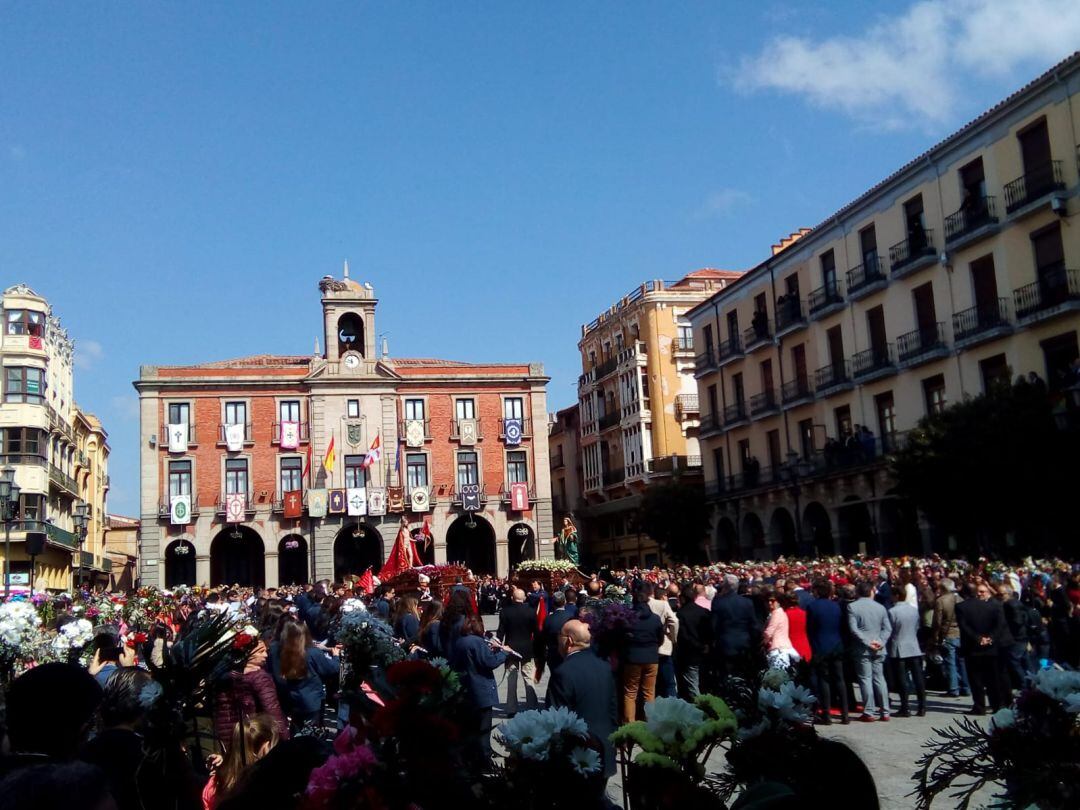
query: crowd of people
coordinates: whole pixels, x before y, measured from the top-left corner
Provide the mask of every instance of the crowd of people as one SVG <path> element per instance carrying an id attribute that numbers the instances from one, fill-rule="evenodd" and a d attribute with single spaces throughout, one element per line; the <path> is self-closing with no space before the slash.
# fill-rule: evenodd
<path id="1" fill-rule="evenodd" d="M 301 796 L 311 771 L 333 754 L 324 740 L 349 724 L 365 694 L 346 690 L 339 631 L 343 617 L 357 610 L 386 621 L 401 656 L 443 663 L 459 678 L 468 701 L 468 757 L 481 771 L 493 763 L 492 733 L 497 714 L 509 718 L 542 705 L 564 707 L 583 719 L 602 752 L 603 776 L 616 772 L 615 751 L 609 737 L 621 724 L 643 718 L 658 696 L 693 700 L 704 693 L 725 697 L 738 682 L 751 683 L 766 670 L 784 670 L 816 696 L 815 724 L 883 721 L 927 713 L 927 692 L 970 697 L 970 704 L 947 703 L 977 715 L 1007 707 L 1015 690 L 1040 668 L 1080 666 L 1080 568 L 1056 560 L 1012 565 L 927 558 L 758 562 L 665 569 L 600 571 L 586 579 L 567 569 L 547 581 L 463 580 L 440 592 L 422 575 L 417 588 L 399 594 L 389 583 L 368 592 L 348 582 L 281 588 L 182 589 L 155 596 L 137 630 L 123 611 L 97 625 L 84 647 L 72 643 L 65 659 L 29 666 L 8 681 L 1 765 L 0 807 L 64 807 L 75 790 L 81 807 L 124 810 L 162 806 L 228 810 L 247 806 L 271 789 Z M 197 750 L 186 742 L 184 778 L 154 787 L 168 799 L 149 801 L 139 775 L 147 770 L 144 723 L 160 691 L 176 684 L 157 682 L 173 647 L 203 625 L 228 626 L 227 645 L 243 651 L 192 712 Z M 50 601 L 43 635 L 68 638 L 94 598 L 117 603 L 125 597 L 91 596 Z M 486 630 L 482 614 L 497 614 L 497 629 Z M 281 748 L 274 769 L 257 765 Z M 507 700 L 498 697 L 499 676 L 506 677 Z M 205 740 L 198 740 L 199 717 L 205 717 Z"/>

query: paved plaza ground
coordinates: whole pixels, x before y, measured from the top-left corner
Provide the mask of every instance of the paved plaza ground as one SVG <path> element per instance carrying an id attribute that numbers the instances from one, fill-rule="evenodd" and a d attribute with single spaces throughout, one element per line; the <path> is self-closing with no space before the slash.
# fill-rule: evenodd
<path id="1" fill-rule="evenodd" d="M 914 800 L 908 795 L 915 785 L 911 777 L 925 741 L 931 737 L 935 727 L 944 727 L 971 707 L 970 698 L 950 698 L 929 693 L 926 718 L 894 718 L 888 723 L 865 724 L 856 722 L 844 727 L 838 723 L 818 729 L 822 735 L 841 740 L 852 748 L 868 766 L 877 784 L 882 810 L 903 810 L 914 806 Z M 710 762 L 710 770 L 721 771 L 725 765 L 722 751 L 714 754 Z M 981 800 L 971 804 L 973 810 L 989 802 L 992 791 L 984 791 L 977 795 Z M 545 698 L 548 679 L 546 673 L 536 689 L 542 704 Z M 614 777 L 608 794 L 621 805 L 621 795 Z M 500 699 L 506 700 L 506 682 L 500 669 L 498 674 Z M 952 808 L 956 803 L 946 797 L 935 802 L 934 808 Z M 496 629 L 497 617 L 485 616 L 485 625 L 490 629 Z M 836 778 L 839 784 L 842 780 L 836 775 L 825 774 L 822 778 Z M 504 716 L 496 711 L 496 726 Z M 842 793 L 838 793 L 838 806 L 843 806 Z"/>

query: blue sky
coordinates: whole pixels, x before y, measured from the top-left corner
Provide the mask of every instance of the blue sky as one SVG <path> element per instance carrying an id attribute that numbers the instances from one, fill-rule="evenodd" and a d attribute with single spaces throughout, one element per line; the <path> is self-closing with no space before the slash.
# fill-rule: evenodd
<path id="1" fill-rule="evenodd" d="M 644 278 L 674 278 L 702 266 L 741 269 L 762 259 L 779 236 L 814 223 L 1065 55 L 1080 42 L 1080 4 L 1059 0 L 922 2 L 885 7 L 859 0 L 823 4 L 686 2 L 491 2 L 210 3 L 0 3 L 0 284 L 26 283 L 48 298 L 77 342 L 76 399 L 102 417 L 112 438 L 112 512 L 137 513 L 137 420 L 133 388 L 139 365 L 194 362 L 262 352 L 307 354 L 320 328 L 317 281 L 349 260 L 354 276 L 373 283 L 381 300 L 378 326 L 394 355 L 546 363 L 551 410 L 574 402 L 579 327 Z"/>

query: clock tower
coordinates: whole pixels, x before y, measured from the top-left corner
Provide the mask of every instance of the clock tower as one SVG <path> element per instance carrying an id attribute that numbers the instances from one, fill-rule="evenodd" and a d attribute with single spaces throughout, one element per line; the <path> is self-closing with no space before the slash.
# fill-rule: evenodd
<path id="1" fill-rule="evenodd" d="M 349 277 L 349 267 L 346 261 L 341 281 L 328 275 L 320 281 L 324 327 L 325 355 L 328 362 L 338 364 L 341 374 L 369 375 L 374 373 L 377 360 L 375 316 L 377 301 L 371 284 L 362 284 Z"/>

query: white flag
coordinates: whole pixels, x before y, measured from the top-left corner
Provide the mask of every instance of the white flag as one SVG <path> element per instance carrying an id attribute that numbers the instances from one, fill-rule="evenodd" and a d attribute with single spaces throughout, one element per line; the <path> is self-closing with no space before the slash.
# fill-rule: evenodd
<path id="1" fill-rule="evenodd" d="M 173 495 L 170 500 L 170 523 L 173 525 L 186 525 L 190 523 L 191 511 L 191 495 Z"/>
<path id="2" fill-rule="evenodd" d="M 170 453 L 183 453 L 187 452 L 189 427 L 184 423 L 170 424 L 167 426 L 168 434 L 168 449 Z"/>
<path id="3" fill-rule="evenodd" d="M 242 450 L 245 437 L 245 425 L 241 424 L 230 424 L 225 426 L 225 440 L 228 452 L 238 452 Z"/>
<path id="4" fill-rule="evenodd" d="M 280 447 L 283 449 L 297 449 L 299 441 L 299 423 L 294 421 L 283 421 L 280 426 Z"/>
<path id="5" fill-rule="evenodd" d="M 349 488 L 346 493 L 347 513 L 350 516 L 363 516 L 367 514 L 367 499 L 366 488 Z"/>
<path id="6" fill-rule="evenodd" d="M 246 515 L 246 496 L 242 493 L 229 493 L 226 496 L 225 511 L 226 509 L 226 522 L 231 523 L 243 523 Z"/>

